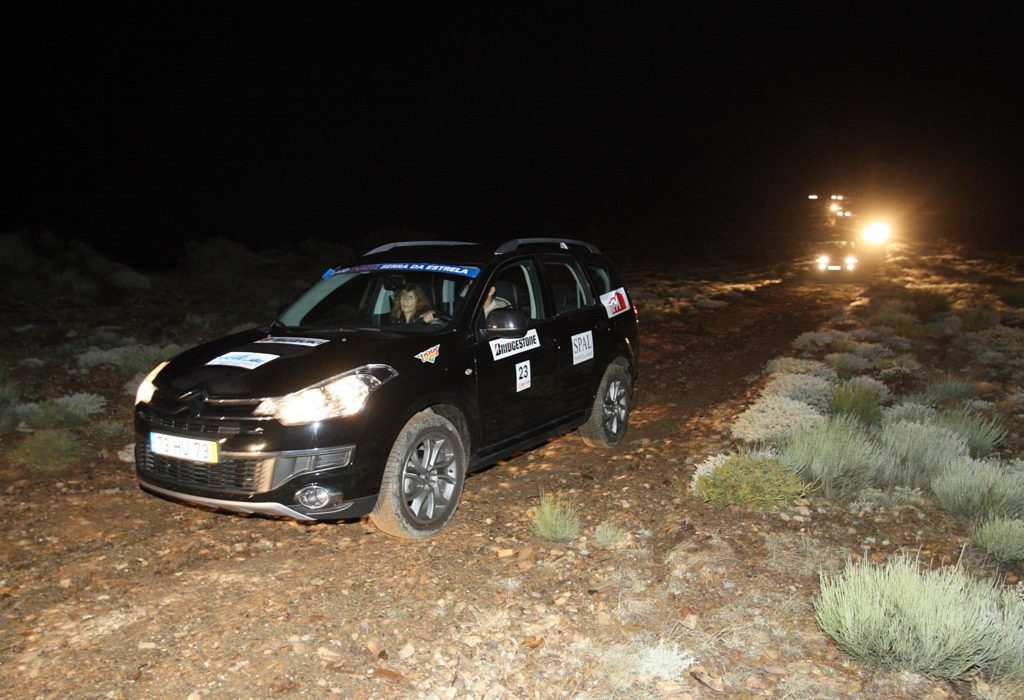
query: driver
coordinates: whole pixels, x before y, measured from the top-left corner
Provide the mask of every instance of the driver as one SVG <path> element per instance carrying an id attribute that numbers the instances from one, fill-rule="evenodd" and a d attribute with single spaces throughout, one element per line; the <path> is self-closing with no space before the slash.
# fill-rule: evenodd
<path id="1" fill-rule="evenodd" d="M 421 288 L 417 285 L 406 285 L 395 293 L 392 302 L 392 308 L 390 314 L 391 322 L 396 325 L 412 324 L 421 322 L 430 324 L 441 323 L 441 320 L 431 308 L 431 304 Z"/>

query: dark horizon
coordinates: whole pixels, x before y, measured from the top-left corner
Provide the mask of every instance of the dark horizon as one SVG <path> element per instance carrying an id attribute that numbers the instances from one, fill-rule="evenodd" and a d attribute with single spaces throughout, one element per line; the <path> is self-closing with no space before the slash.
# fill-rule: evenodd
<path id="1" fill-rule="evenodd" d="M 5 83 L 10 111 L 3 141 L 8 196 L 0 231 L 52 229 L 58 236 L 86 240 L 107 253 L 135 259 L 147 249 L 172 249 L 181 240 L 222 236 L 262 247 L 310 237 L 357 241 L 386 226 L 406 226 L 434 236 L 488 241 L 537 233 L 706 248 L 721 240 L 774 240 L 798 225 L 808 192 L 854 195 L 865 209 L 899 219 L 917 235 L 930 232 L 1013 243 L 1019 238 L 1014 211 L 1022 143 L 1016 82 L 1020 66 L 996 18 L 867 16 L 857 23 L 793 10 L 760 16 L 694 15 L 675 23 L 625 7 L 600 17 L 581 17 L 563 4 L 498 20 L 488 14 L 353 16 L 342 11 L 314 18 L 305 8 L 283 15 L 148 6 L 125 11 L 32 12 L 11 22 Z"/>

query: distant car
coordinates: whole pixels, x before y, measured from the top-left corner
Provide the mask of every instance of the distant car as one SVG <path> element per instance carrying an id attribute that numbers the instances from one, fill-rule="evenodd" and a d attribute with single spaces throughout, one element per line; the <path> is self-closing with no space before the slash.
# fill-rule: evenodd
<path id="1" fill-rule="evenodd" d="M 610 261 L 589 243 L 558 239 L 518 239 L 493 249 L 461 242 L 392 243 L 373 250 L 352 264 L 330 269 L 271 324 L 197 346 L 156 367 L 140 385 L 135 404 L 136 464 L 139 485 L 149 492 L 214 508 L 310 521 L 346 519 L 367 515 L 385 533 L 418 540 L 447 525 L 459 503 L 466 474 L 576 427 L 589 445 L 613 447 L 624 438 L 639 361 L 637 318 L 630 296 Z"/>
<path id="2" fill-rule="evenodd" d="M 816 269 L 822 273 L 851 274 L 860 270 L 862 263 L 856 242 L 847 240 L 826 241 L 816 246 L 815 265 Z"/>

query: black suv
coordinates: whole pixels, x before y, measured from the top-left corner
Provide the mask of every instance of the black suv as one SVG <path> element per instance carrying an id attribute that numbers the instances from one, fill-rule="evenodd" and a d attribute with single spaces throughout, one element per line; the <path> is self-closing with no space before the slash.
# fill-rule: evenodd
<path id="1" fill-rule="evenodd" d="M 135 408 L 137 476 L 145 491 L 225 510 L 313 520 L 338 520 L 367 515 L 385 533 L 419 539 L 441 529 L 453 517 L 467 473 L 576 427 L 589 445 L 612 447 L 624 437 L 639 360 L 636 310 L 610 261 L 589 243 L 558 239 L 518 239 L 491 250 L 476 244 L 446 241 L 393 243 L 374 249 L 350 265 L 328 271 L 269 325 L 197 346 L 156 367 L 139 387 Z"/>

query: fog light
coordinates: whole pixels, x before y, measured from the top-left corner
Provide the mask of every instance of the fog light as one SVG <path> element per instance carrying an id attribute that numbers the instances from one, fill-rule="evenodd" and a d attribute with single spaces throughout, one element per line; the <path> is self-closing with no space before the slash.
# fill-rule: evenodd
<path id="1" fill-rule="evenodd" d="M 325 487 L 313 484 L 301 488 L 296 494 L 295 498 L 298 503 L 304 507 L 314 510 L 320 509 L 335 504 L 341 500 L 342 494 L 331 490 Z"/>

